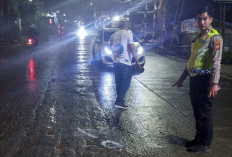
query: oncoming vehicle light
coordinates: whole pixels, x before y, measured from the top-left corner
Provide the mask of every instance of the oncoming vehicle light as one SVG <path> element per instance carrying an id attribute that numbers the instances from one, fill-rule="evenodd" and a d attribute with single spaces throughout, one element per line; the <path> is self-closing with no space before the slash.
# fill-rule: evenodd
<path id="1" fill-rule="evenodd" d="M 78 31 L 77 34 L 80 38 L 85 38 L 88 34 L 83 26 L 81 26 Z"/>
<path id="2" fill-rule="evenodd" d="M 113 19 L 113 21 L 119 21 L 120 20 L 120 16 L 114 16 Z"/>
<path id="3" fill-rule="evenodd" d="M 143 48 L 140 46 L 137 51 L 138 54 L 142 54 L 143 52 Z"/>
<path id="4" fill-rule="evenodd" d="M 112 52 L 108 47 L 104 47 L 106 48 L 104 49 L 107 54 L 111 55 L 112 53 Z"/>

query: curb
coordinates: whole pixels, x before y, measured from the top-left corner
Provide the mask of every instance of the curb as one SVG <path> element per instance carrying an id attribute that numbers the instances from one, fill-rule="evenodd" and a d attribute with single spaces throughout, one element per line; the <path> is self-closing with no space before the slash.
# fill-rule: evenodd
<path id="1" fill-rule="evenodd" d="M 221 64 L 221 70 L 220 72 L 221 78 L 228 79 L 226 80 L 232 81 L 232 64 Z M 155 51 L 153 52 L 164 57 L 167 57 L 171 59 L 172 58 L 176 58 L 186 60 L 186 63 L 188 59 L 187 58 L 183 58 L 178 56 L 172 55 L 169 54 L 165 55 L 160 54 Z"/>

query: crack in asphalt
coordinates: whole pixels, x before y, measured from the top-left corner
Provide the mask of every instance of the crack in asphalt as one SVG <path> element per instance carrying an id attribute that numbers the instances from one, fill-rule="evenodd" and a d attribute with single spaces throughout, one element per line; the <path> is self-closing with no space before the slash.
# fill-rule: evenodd
<path id="1" fill-rule="evenodd" d="M 168 100 L 164 98 L 156 92 L 150 88 L 145 84 L 137 78 L 136 77 L 132 77 L 146 88 L 156 95 L 157 97 L 164 101 L 171 106 L 181 113 L 185 116 L 190 120 L 192 119 L 187 115 L 187 114 L 182 111 L 176 106 L 168 101 Z"/>

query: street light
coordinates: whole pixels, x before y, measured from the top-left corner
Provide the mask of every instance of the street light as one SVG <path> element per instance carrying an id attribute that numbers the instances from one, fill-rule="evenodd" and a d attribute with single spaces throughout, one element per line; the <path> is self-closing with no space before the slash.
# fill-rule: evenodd
<path id="1" fill-rule="evenodd" d="M 29 0 L 29 2 L 32 2 L 32 0 Z"/>

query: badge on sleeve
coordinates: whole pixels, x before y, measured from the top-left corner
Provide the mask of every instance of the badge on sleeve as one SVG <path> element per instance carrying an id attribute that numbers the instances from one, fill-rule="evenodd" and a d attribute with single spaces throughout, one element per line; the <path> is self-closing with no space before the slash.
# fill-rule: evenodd
<path id="1" fill-rule="evenodd" d="M 216 39 L 215 41 L 214 39 L 214 50 L 219 50 L 220 48 L 220 40 Z"/>

